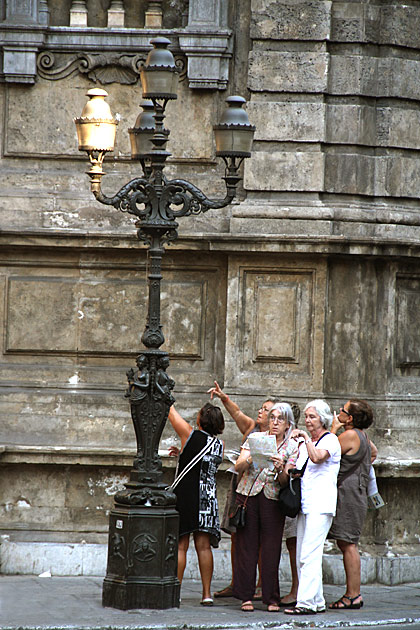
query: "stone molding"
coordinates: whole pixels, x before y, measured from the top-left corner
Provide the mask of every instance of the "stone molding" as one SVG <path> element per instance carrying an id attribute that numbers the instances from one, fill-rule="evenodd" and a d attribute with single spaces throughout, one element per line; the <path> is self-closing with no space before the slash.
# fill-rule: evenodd
<path id="1" fill-rule="evenodd" d="M 134 441 L 132 447 L 118 445 L 118 448 L 103 446 L 93 446 L 85 447 L 62 445 L 30 445 L 14 444 L 0 445 L 0 464 L 40 464 L 86 466 L 119 466 L 131 468 L 135 454 L 135 446 Z M 374 465 L 376 476 L 380 478 L 418 478 L 420 471 L 420 459 L 416 457 L 409 459 L 403 459 L 393 456 L 377 458 Z M 168 450 L 158 449 L 165 469 L 172 469 L 176 467 L 176 458 L 169 456 Z M 220 473 L 228 470 L 232 464 L 226 459 L 219 467 Z"/>
<path id="2" fill-rule="evenodd" d="M 67 575 L 101 576 L 105 574 L 107 551 L 107 545 L 94 543 L 16 542 L 4 537 L 0 545 L 0 558 L 3 574 L 37 575 L 49 570 L 55 575 Z M 378 555 L 374 557 L 361 555 L 361 572 L 362 584 L 371 584 L 376 582 L 381 584 L 394 585 L 418 581 L 418 565 L 420 557 L 416 555 L 411 556 L 389 557 Z M 325 584 L 345 584 L 345 579 L 341 554 L 323 553 L 323 580 Z M 230 579 L 230 552 L 222 538 L 221 548 L 214 550 L 214 580 Z M 197 557 L 193 550 L 189 550 L 185 578 L 199 580 L 199 575 Z M 281 581 L 291 581 L 289 561 L 287 550 L 282 553 L 279 571 Z"/>
<path id="3" fill-rule="evenodd" d="M 133 84 L 138 81 L 142 64 L 146 61 L 146 54 L 131 54 L 117 53 L 106 51 L 102 53 L 88 53 L 84 52 L 72 53 L 56 53 L 52 51 L 44 51 L 38 54 L 37 63 L 38 76 L 47 80 L 59 80 L 67 77 L 77 72 L 84 74 L 92 81 L 105 85 L 110 83 Z M 180 82 L 186 79 L 186 66 L 184 57 L 175 56 L 175 62 L 180 72 Z"/>
<path id="4" fill-rule="evenodd" d="M 64 68 L 45 68 L 45 54 L 65 52 L 74 58 L 64 65 L 86 73 L 91 80 L 105 82 L 134 83 L 138 72 L 138 56 L 142 60 L 150 49 L 149 39 L 158 35 L 165 35 L 172 40 L 175 53 L 186 55 L 188 62 L 187 74 L 190 89 L 223 90 L 227 88 L 229 67 L 229 61 L 232 56 L 232 33 L 227 27 L 227 0 L 190 0 L 188 26 L 184 29 L 148 29 L 72 27 L 48 27 L 48 9 L 45 2 L 40 2 L 38 9 L 35 0 L 29 0 L 20 3 L 15 0 L 6 0 L 6 18 L 0 25 L 0 50 L 3 54 L 0 69 L 0 81 L 8 83 L 19 83 L 34 84 L 38 75 L 46 79 L 67 77 Z M 84 70 L 85 66 L 75 63 L 78 54 L 87 55 L 91 49 L 101 58 L 102 71 Z M 120 52 L 120 57 L 132 58 L 134 68 L 120 59 L 116 64 L 115 50 Z M 38 65 L 35 61 L 39 54 Z"/>

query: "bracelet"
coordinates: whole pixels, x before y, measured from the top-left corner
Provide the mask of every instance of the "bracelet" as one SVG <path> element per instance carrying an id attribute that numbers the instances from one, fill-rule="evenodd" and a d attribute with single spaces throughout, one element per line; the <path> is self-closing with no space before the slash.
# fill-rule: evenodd
<path id="1" fill-rule="evenodd" d="M 305 439 L 305 444 L 306 444 L 312 441 L 309 437 L 306 441 Z"/>

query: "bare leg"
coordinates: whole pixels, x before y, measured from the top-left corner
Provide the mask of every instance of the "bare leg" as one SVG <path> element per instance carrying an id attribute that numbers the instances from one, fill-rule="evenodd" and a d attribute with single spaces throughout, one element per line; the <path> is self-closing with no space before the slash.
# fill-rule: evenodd
<path id="1" fill-rule="evenodd" d="M 214 597 L 218 598 L 223 597 L 233 597 L 233 588 L 234 566 L 235 546 L 236 534 L 232 532 L 231 537 L 231 573 L 232 577 L 229 585 L 218 591 L 214 593 Z"/>
<path id="2" fill-rule="evenodd" d="M 213 573 L 213 556 L 210 543 L 210 537 L 208 533 L 202 532 L 194 532 L 194 543 L 197 554 L 202 584 L 202 599 L 211 598 L 211 581 Z"/>
<path id="3" fill-rule="evenodd" d="M 297 537 L 286 538 L 286 545 L 288 550 L 291 570 L 292 582 L 291 588 L 289 594 L 285 595 L 281 600 L 281 604 L 290 604 L 297 601 L 297 592 L 299 583 L 296 562 L 296 547 Z"/>
<path id="4" fill-rule="evenodd" d="M 347 589 L 345 595 L 351 598 L 357 598 L 354 603 L 358 603 L 361 599 L 361 597 L 359 598 L 361 583 L 361 564 L 360 557 L 357 545 L 343 541 L 338 540 L 337 544 L 343 555 L 343 560 L 346 578 Z"/>
<path id="5" fill-rule="evenodd" d="M 189 534 L 185 534 L 179 538 L 178 551 L 178 565 L 177 576 L 180 583 L 182 583 L 182 581 L 186 565 L 186 559 L 187 553 L 189 546 L 189 538 L 190 538 Z"/>

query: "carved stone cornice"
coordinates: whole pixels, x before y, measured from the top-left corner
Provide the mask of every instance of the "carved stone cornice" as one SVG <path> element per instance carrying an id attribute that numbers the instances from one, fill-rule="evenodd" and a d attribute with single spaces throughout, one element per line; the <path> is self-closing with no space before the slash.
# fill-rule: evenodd
<path id="1" fill-rule="evenodd" d="M 139 79 L 141 67 L 148 53 L 129 54 L 107 51 L 99 53 L 83 52 L 64 52 L 47 50 L 39 53 L 37 60 L 38 75 L 42 78 L 48 80 L 60 80 L 78 72 L 86 75 L 92 81 L 103 85 L 111 83 L 130 84 L 136 83 Z M 181 56 L 176 56 L 175 60 L 180 72 L 180 80 L 184 80 L 186 76 L 186 65 L 185 58 Z"/>
<path id="2" fill-rule="evenodd" d="M 92 81 L 128 83 L 137 82 L 139 64 L 150 49 L 150 39 L 159 35 L 169 37 L 176 60 L 186 56 L 187 62 L 182 61 L 182 71 L 187 64 L 186 74 L 190 88 L 197 89 L 224 90 L 228 86 L 229 62 L 232 55 L 232 34 L 227 25 L 227 14 L 228 0 L 190 0 L 188 23 L 185 28 L 166 29 L 158 28 L 98 28 L 78 26 L 48 26 L 48 6 L 45 0 L 28 0 L 25 6 L 27 14 L 22 16 L 21 8 L 24 4 L 17 0 L 6 0 L 7 19 L 0 23 L 0 82 L 34 84 L 38 75 L 51 80 L 63 78 L 74 72 L 86 73 Z"/>

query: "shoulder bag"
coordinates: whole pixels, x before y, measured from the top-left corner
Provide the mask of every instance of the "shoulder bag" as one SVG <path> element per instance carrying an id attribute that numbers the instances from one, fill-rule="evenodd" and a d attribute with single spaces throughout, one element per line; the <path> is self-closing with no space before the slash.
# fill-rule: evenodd
<path id="1" fill-rule="evenodd" d="M 195 455 L 193 459 L 189 462 L 179 475 L 177 471 L 175 477 L 175 478 L 172 484 L 166 488 L 167 490 L 171 489 L 173 490 L 187 474 L 204 456 L 212 447 L 215 442 L 217 438 L 215 436 L 211 441 L 207 443 L 199 453 Z"/>
<path id="2" fill-rule="evenodd" d="M 278 503 L 280 511 L 286 516 L 293 518 L 297 516 L 301 509 L 301 479 L 305 471 L 309 458 L 308 457 L 299 473 L 300 473 L 298 477 L 294 477 L 290 476 L 289 482 L 285 487 L 280 489 Z M 326 432 L 318 440 L 315 445 L 316 446 L 324 436 L 330 432 Z"/>
<path id="3" fill-rule="evenodd" d="M 254 480 L 243 504 L 237 504 L 233 507 L 233 511 L 229 515 L 229 526 L 237 528 L 243 528 L 246 523 L 246 515 L 247 503 L 252 489 L 255 483 L 262 471 L 260 471 L 257 476 Z"/>

